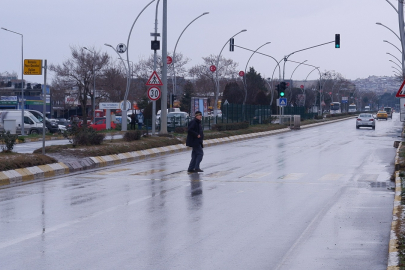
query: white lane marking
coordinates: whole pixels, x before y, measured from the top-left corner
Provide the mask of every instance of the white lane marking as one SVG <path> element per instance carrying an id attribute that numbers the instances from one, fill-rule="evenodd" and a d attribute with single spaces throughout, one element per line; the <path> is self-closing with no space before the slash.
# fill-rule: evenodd
<path id="1" fill-rule="evenodd" d="M 263 177 L 272 174 L 269 172 L 258 172 L 254 173 L 241 177 L 242 178 L 261 178 Z"/>
<path id="2" fill-rule="evenodd" d="M 327 174 L 325 175 L 318 180 L 322 181 L 333 181 L 337 180 L 343 176 L 343 174 Z"/>
<path id="3" fill-rule="evenodd" d="M 288 180 L 298 180 L 303 177 L 303 176 L 307 174 L 305 173 L 292 173 L 279 177 L 279 179 Z"/>

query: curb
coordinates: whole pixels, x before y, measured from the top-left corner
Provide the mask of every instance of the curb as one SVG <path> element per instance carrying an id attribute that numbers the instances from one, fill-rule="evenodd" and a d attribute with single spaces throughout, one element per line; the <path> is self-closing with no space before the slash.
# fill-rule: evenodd
<path id="1" fill-rule="evenodd" d="M 78 161 L 68 162 L 62 162 L 19 169 L 4 171 L 0 172 L 0 187 L 6 185 L 20 183 L 32 180 L 42 179 L 75 172 L 121 164 L 158 156 L 168 154 L 185 151 L 189 149 L 185 144 L 177 144 L 168 146 L 130 152 L 110 155 L 84 158 Z M 207 147 L 226 143 L 250 139 L 265 136 L 292 131 L 289 127 L 275 130 L 232 136 L 206 140 L 204 140 L 204 146 Z M 328 121 L 301 126 L 301 128 L 306 128 L 341 121 L 349 119 L 347 118 Z"/>
<path id="2" fill-rule="evenodd" d="M 391 227 L 389 246 L 388 255 L 388 261 L 387 270 L 399 270 L 398 249 L 397 250 L 398 243 L 397 236 L 395 232 L 395 229 L 397 225 L 398 215 L 401 211 L 401 193 L 402 189 L 401 184 L 401 179 L 399 176 L 399 151 L 402 145 L 402 142 L 400 142 L 397 148 L 397 151 L 395 159 L 395 192 L 393 212 L 393 217 Z"/>

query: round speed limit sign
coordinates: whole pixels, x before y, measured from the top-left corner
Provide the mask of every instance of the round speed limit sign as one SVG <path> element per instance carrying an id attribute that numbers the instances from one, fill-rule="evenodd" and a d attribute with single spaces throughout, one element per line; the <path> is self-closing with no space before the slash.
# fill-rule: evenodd
<path id="1" fill-rule="evenodd" d="M 161 92 L 159 88 L 154 86 L 152 87 L 150 87 L 148 91 L 148 98 L 153 101 L 155 101 L 159 99 L 161 95 Z"/>

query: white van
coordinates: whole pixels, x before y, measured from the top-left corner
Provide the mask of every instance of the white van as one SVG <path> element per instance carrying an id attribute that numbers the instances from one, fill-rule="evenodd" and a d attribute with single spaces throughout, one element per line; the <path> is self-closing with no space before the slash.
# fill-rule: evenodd
<path id="1" fill-rule="evenodd" d="M 365 111 L 370 111 L 370 106 L 365 106 L 364 112 Z"/>
<path id="2" fill-rule="evenodd" d="M 41 134 L 43 130 L 43 123 L 38 120 L 33 114 L 26 110 L 24 110 L 24 133 L 29 134 Z M 21 125 L 22 125 L 21 121 L 22 119 L 21 114 L 21 110 L 1 110 L 0 113 L 0 131 L 4 131 L 4 120 L 16 120 L 16 132 L 17 134 L 21 134 Z"/>

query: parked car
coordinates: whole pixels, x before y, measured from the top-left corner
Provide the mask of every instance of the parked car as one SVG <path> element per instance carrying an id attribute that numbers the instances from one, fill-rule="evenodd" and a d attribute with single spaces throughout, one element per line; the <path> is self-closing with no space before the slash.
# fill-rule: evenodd
<path id="1" fill-rule="evenodd" d="M 58 129 L 59 127 L 59 133 L 61 133 L 65 130 L 70 130 L 72 128 L 72 124 L 68 120 L 63 118 L 59 118 L 58 120 L 57 118 Z"/>
<path id="2" fill-rule="evenodd" d="M 49 131 L 50 133 L 54 133 L 59 132 L 58 124 L 55 122 L 51 121 L 47 118 L 45 116 L 45 123 L 46 127 Z M 28 111 L 34 115 L 40 122 L 44 122 L 43 121 L 44 118 L 42 113 L 36 110 L 26 110 Z"/>
<path id="3" fill-rule="evenodd" d="M 185 127 L 188 125 L 189 119 L 190 119 L 188 114 L 185 112 L 171 112 L 167 114 L 167 126 L 168 130 L 173 130 L 177 127 Z"/>
<path id="4" fill-rule="evenodd" d="M 377 114 L 376 118 L 378 119 L 376 120 L 382 119 L 388 120 L 386 119 L 388 119 L 388 115 L 386 111 L 378 111 Z"/>
<path id="5" fill-rule="evenodd" d="M 356 128 L 358 129 L 361 127 L 370 127 L 373 129 L 375 129 L 375 123 L 373 115 L 370 113 L 362 113 L 357 117 L 356 122 Z"/>
<path id="6" fill-rule="evenodd" d="M 95 122 L 95 123 L 90 125 L 89 127 L 90 127 L 98 131 L 101 130 L 105 130 L 106 128 L 106 119 L 101 119 Z M 113 122 L 111 122 L 111 128 L 114 129 L 116 128 L 116 124 Z"/>
<path id="7" fill-rule="evenodd" d="M 31 113 L 27 110 L 24 110 L 24 133 L 27 134 L 41 134 L 43 131 L 43 124 Z M 16 128 L 16 132 L 17 134 L 21 134 L 22 119 L 22 114 L 21 110 L 1 110 L 0 113 L 0 131 L 4 131 L 4 120 L 15 120 Z"/>
<path id="8" fill-rule="evenodd" d="M 384 111 L 386 111 L 387 115 L 387 117 L 392 119 L 392 115 L 393 111 L 391 107 L 386 107 L 385 106 Z"/>

